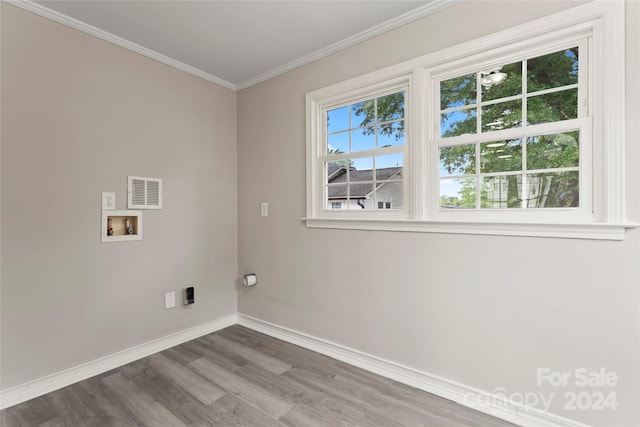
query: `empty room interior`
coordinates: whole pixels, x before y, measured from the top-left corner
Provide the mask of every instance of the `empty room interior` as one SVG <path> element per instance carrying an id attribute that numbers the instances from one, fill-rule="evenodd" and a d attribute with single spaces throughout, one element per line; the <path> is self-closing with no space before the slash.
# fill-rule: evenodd
<path id="1" fill-rule="evenodd" d="M 0 426 L 488 426 L 639 427 L 640 419 L 640 1 L 442 0 L 408 1 L 0 1 L 1 156 Z"/>

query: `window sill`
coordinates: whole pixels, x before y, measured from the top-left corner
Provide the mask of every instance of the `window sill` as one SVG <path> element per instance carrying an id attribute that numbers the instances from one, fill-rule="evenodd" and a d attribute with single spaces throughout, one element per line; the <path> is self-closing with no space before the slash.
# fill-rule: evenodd
<path id="1" fill-rule="evenodd" d="M 478 222 L 431 221 L 376 219 L 333 219 L 304 218 L 307 227 L 316 228 L 387 231 L 437 233 L 489 235 L 563 238 L 624 241 L 626 228 L 634 228 L 640 226 L 640 224 L 629 224 L 577 223 L 567 224 L 531 223 Z"/>

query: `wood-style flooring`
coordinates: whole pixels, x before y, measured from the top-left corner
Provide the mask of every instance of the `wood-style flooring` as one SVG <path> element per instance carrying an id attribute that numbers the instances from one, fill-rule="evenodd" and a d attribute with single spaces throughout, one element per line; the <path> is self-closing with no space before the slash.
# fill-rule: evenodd
<path id="1" fill-rule="evenodd" d="M 0 425 L 4 427 L 36 426 L 45 427 L 79 426 L 84 427 L 133 426 L 163 427 L 168 426 L 420 426 L 483 426 L 500 427 L 513 425 L 433 395 L 240 326 L 232 326 L 29 401 L 0 411 Z"/>

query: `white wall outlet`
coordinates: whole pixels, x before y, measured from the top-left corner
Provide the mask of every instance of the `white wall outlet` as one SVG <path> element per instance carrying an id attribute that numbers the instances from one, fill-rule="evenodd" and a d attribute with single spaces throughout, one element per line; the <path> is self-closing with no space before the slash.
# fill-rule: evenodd
<path id="1" fill-rule="evenodd" d="M 114 210 L 115 208 L 115 192 L 102 192 L 102 210 Z"/>
<path id="2" fill-rule="evenodd" d="M 261 205 L 261 216 L 263 217 L 267 217 L 268 215 L 268 203 L 266 202 L 262 202 Z"/>
<path id="3" fill-rule="evenodd" d="M 165 309 L 168 309 L 175 308 L 176 304 L 175 296 L 175 292 L 165 293 Z"/>

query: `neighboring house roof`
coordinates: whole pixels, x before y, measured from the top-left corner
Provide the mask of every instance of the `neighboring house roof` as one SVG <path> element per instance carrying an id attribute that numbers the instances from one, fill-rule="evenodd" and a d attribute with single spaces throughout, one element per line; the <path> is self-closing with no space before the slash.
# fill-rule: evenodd
<path id="1" fill-rule="evenodd" d="M 351 166 L 350 171 L 350 199 L 363 199 L 368 197 L 373 191 L 373 170 L 369 169 L 365 170 L 357 170 Z M 338 183 L 346 183 L 346 166 L 335 163 L 329 163 L 328 168 L 328 182 L 333 184 Z M 381 185 L 384 185 L 384 181 L 391 179 L 402 171 L 402 167 L 390 167 L 388 168 L 376 169 L 376 182 Z M 339 186 L 328 186 L 328 199 L 347 199 L 347 185 Z M 367 182 L 360 185 L 356 182 Z"/>
<path id="2" fill-rule="evenodd" d="M 327 174 L 328 172 L 328 179 L 330 183 L 335 176 L 335 175 L 346 170 L 345 166 L 341 164 L 332 162 L 328 164 L 328 169 Z"/>

